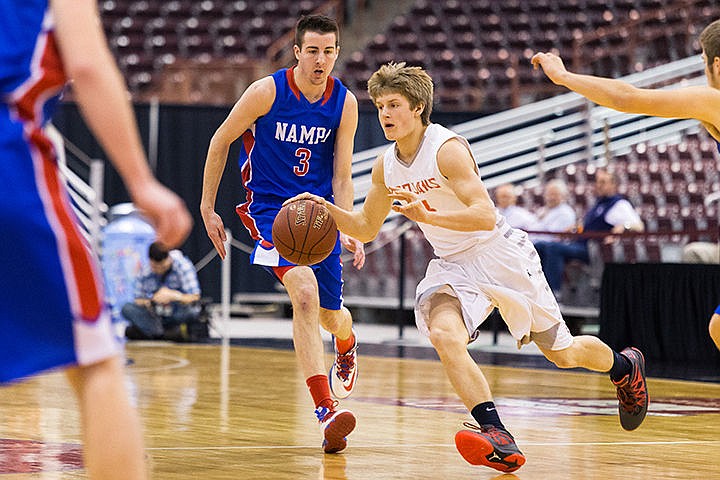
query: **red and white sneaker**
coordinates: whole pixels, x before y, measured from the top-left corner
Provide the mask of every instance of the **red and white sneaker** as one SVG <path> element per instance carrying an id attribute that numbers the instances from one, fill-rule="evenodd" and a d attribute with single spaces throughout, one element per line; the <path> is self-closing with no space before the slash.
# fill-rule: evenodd
<path id="1" fill-rule="evenodd" d="M 333 344 L 336 356 L 335 360 L 329 372 L 328 376 L 330 388 L 334 396 L 339 399 L 347 398 L 352 392 L 354 388 L 358 374 L 357 359 L 356 355 L 358 346 L 357 337 L 353 329 L 353 335 L 355 338 L 355 342 L 352 348 L 347 352 L 343 354 L 338 353 L 338 351 L 335 337 L 333 337 Z"/>
<path id="2" fill-rule="evenodd" d="M 460 430 L 455 437 L 456 448 L 463 458 L 472 465 L 484 465 L 500 471 L 508 473 L 516 471 L 525 463 L 526 459 L 517 446 L 512 435 L 505 430 L 492 425 L 483 425 L 479 427 L 467 422 L 463 425 L 473 430 Z"/>
<path id="3" fill-rule="evenodd" d="M 315 411 L 317 417 L 324 437 L 322 446 L 325 453 L 336 453 L 346 448 L 347 444 L 346 436 L 354 430 L 356 423 L 356 417 L 348 410 L 333 410 L 323 406 L 319 406 Z"/>

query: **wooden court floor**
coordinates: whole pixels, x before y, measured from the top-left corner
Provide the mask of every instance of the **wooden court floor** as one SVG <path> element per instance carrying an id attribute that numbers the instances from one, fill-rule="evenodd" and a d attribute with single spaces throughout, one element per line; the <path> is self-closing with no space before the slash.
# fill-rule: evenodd
<path id="1" fill-rule="evenodd" d="M 720 384 L 649 378 L 651 402 L 647 420 L 636 432 L 625 432 L 619 427 L 613 390 L 606 375 L 490 366 L 482 367 L 493 389 L 500 412 L 528 461 L 517 473 L 504 475 L 488 468 L 470 466 L 456 453 L 452 437 L 468 418 L 437 361 L 361 356 L 359 383 L 352 397 L 341 404 L 355 413 L 359 424 L 343 454 L 323 455 L 320 437 L 305 384 L 297 370 L 292 350 L 211 345 L 176 345 L 164 343 L 132 343 L 127 345 L 129 387 L 144 420 L 149 462 L 155 479 L 189 480 L 312 479 L 330 480 L 423 479 L 720 479 Z M 51 479 L 83 479 L 78 418 L 71 393 L 61 374 L 49 374 L 0 390 L 0 480 Z"/>

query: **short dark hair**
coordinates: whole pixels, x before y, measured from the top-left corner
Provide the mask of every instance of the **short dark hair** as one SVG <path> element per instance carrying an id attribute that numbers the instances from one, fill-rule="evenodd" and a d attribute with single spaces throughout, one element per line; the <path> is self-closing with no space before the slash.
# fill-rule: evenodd
<path id="1" fill-rule="evenodd" d="M 167 249 L 159 242 L 154 242 L 149 246 L 148 253 L 149 259 L 155 262 L 161 262 L 168 258 L 169 254 Z"/>
<path id="2" fill-rule="evenodd" d="M 720 20 L 716 20 L 705 27 L 705 28 L 701 33 L 699 39 L 701 46 L 705 53 L 708 66 L 712 66 L 715 58 L 720 56 Z"/>
<path id="3" fill-rule="evenodd" d="M 305 33 L 310 31 L 322 34 L 334 33 L 336 37 L 335 45 L 339 46 L 339 28 L 337 22 L 332 18 L 322 15 L 304 15 L 297 21 L 295 31 L 295 45 L 301 48 Z"/>

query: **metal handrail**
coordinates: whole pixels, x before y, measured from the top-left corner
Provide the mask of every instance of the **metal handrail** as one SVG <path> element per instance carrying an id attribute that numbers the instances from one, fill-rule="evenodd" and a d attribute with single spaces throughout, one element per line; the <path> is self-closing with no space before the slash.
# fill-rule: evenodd
<path id="1" fill-rule="evenodd" d="M 487 187 L 491 188 L 506 182 L 535 184 L 542 178 L 537 166 L 539 150 L 543 150 L 545 171 L 581 161 L 605 161 L 607 154 L 618 154 L 639 143 L 668 141 L 682 132 L 700 128 L 696 120 L 662 118 L 622 113 L 603 107 L 595 106 L 575 92 L 562 95 L 452 126 L 452 130 L 468 139 Z M 622 80 L 639 87 L 650 87 L 672 81 L 676 83 L 661 88 L 676 88 L 680 85 L 695 85 L 704 83 L 704 65 L 699 56 L 694 56 L 624 77 Z M 370 170 L 375 158 L 386 149 L 387 145 L 355 153 L 353 157 L 353 173 L 355 186 L 356 204 L 362 202 L 370 186 Z"/>

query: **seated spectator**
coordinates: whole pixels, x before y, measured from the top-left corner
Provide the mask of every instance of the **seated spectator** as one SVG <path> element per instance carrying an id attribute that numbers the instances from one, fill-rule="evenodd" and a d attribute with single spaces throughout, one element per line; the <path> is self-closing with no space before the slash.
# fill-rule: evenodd
<path id="1" fill-rule="evenodd" d="M 200 314 L 200 290 L 196 271 L 191 261 L 178 250 L 166 250 L 160 243 L 156 242 L 151 244 L 148 250 L 149 264 L 137 279 L 135 287 L 135 300 L 124 305 L 121 313 L 130 323 L 125 335 L 132 339 L 160 339 L 181 326 L 197 320 Z"/>
<path id="2" fill-rule="evenodd" d="M 683 248 L 682 257 L 682 263 L 700 263 L 715 264 L 720 263 L 720 244 L 713 242 L 690 242 Z"/>
<path id="3" fill-rule="evenodd" d="M 517 201 L 517 196 L 514 185 L 510 184 L 503 184 L 495 188 L 495 205 L 501 215 L 507 220 L 508 224 L 515 228 L 523 230 L 532 230 L 537 221 L 536 217 L 526 209 L 516 205 Z"/>
<path id="4" fill-rule="evenodd" d="M 560 232 L 568 232 L 573 231 L 577 224 L 577 219 L 574 209 L 567 203 L 568 193 L 568 188 L 565 182 L 559 179 L 554 179 L 547 182 L 544 192 L 544 205 L 537 215 L 537 224 L 531 229 L 537 231 Z M 544 234 L 530 235 L 531 240 L 535 243 L 542 241 L 562 241 L 562 239 L 556 236 Z"/>
<path id="5" fill-rule="evenodd" d="M 583 232 L 601 232 L 622 233 L 626 231 L 644 231 L 644 225 L 639 215 L 627 199 L 617 193 L 617 177 L 603 168 L 596 171 L 595 186 L 596 202 L 585 215 L 582 228 Z M 571 242 L 537 242 L 535 246 L 540 256 L 545 274 L 549 284 L 556 296 L 560 294 L 565 265 L 568 260 L 576 259 L 586 263 L 590 261 L 588 252 L 587 239 L 579 239 Z M 605 240 L 612 241 L 612 237 Z"/>

